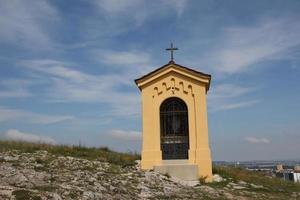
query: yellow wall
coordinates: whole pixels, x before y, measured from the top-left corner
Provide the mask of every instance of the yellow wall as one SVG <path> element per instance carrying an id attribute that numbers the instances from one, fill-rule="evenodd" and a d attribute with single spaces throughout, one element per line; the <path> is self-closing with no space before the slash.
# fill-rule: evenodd
<path id="1" fill-rule="evenodd" d="M 207 177 L 207 181 L 211 181 L 212 177 L 212 166 L 210 148 L 209 149 L 206 101 L 206 88 L 209 80 L 194 75 L 172 66 L 138 84 L 141 90 L 142 96 L 142 121 L 143 133 L 142 156 L 141 165 L 142 169 L 153 169 L 154 166 L 162 164 L 162 154 L 160 144 L 160 104 L 166 99 L 172 97 L 177 97 L 183 100 L 186 104 L 188 108 L 189 132 L 189 146 L 190 144 L 188 162 L 191 164 L 197 164 L 199 177 Z"/>

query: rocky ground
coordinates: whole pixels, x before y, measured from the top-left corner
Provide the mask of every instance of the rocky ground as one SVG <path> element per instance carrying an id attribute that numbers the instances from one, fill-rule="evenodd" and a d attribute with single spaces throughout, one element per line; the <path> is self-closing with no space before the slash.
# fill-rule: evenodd
<path id="1" fill-rule="evenodd" d="M 65 156 L 59 156 L 51 154 L 46 151 L 37 151 L 34 153 L 21 153 L 17 151 L 9 151 L 0 153 L 0 199 L 31 199 L 35 200 L 44 199 L 51 199 L 55 200 L 66 199 L 80 199 L 84 200 L 93 199 L 300 199 L 300 191 L 281 195 L 266 192 L 263 186 L 241 181 L 236 181 L 224 180 L 216 175 L 220 182 L 215 184 L 198 184 L 194 185 L 186 182 L 181 182 L 173 178 L 150 171 L 145 172 L 140 170 L 138 162 L 135 166 L 125 167 L 101 161 L 95 161 Z"/>

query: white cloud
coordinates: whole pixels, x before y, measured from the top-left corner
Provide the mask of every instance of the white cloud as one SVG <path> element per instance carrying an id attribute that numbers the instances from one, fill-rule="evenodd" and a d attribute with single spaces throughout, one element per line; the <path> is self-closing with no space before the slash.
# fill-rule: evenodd
<path id="1" fill-rule="evenodd" d="M 154 59 L 152 59 L 150 54 L 146 52 L 142 52 L 136 49 L 134 50 L 123 51 L 103 50 L 97 50 L 91 51 L 91 57 L 95 62 L 99 63 L 100 67 L 103 65 L 106 67 L 109 66 L 110 70 L 115 72 L 115 74 L 119 74 L 123 77 L 122 79 L 127 81 L 131 84 L 134 79 L 143 75 L 150 72 L 150 71 L 154 70 L 155 64 L 153 63 Z"/>
<path id="2" fill-rule="evenodd" d="M 27 97 L 32 95 L 28 92 L 23 90 L 16 90 L 14 91 L 0 91 L 0 98 L 8 98 L 23 97 Z"/>
<path id="3" fill-rule="evenodd" d="M 254 100 L 250 101 L 247 101 L 243 102 L 233 103 L 225 104 L 221 106 L 218 108 L 216 109 L 219 110 L 227 110 L 236 109 L 244 107 L 248 107 L 256 104 L 260 102 L 259 100 Z"/>
<path id="4" fill-rule="evenodd" d="M 270 143 L 270 140 L 266 138 L 262 138 L 252 137 L 246 137 L 245 140 L 250 143 L 255 144 L 259 143 L 268 144 Z"/>
<path id="5" fill-rule="evenodd" d="M 209 93 L 208 98 L 208 109 L 214 112 L 216 111 L 227 110 L 236 109 L 244 107 L 248 107 L 256 104 L 260 102 L 260 100 L 254 99 L 256 100 L 251 99 L 246 101 L 242 99 L 242 97 L 249 94 L 254 91 L 258 89 L 259 88 L 248 86 L 244 86 L 233 84 L 220 84 L 213 88 L 211 93 Z"/>
<path id="6" fill-rule="evenodd" d="M 111 63 L 117 65 L 123 63 L 126 70 L 113 74 L 100 75 L 94 74 L 90 74 L 82 72 L 70 67 L 73 64 L 54 60 L 27 60 L 20 63 L 35 72 L 39 74 L 41 78 L 49 81 L 49 86 L 47 86 L 46 93 L 50 102 L 95 102 L 109 104 L 108 108 L 110 115 L 135 115 L 139 112 L 140 99 L 137 91 L 135 92 L 122 91 L 120 88 L 125 87 L 134 87 L 133 80 L 133 76 L 137 77 L 136 74 L 140 72 L 135 66 L 144 65 L 151 60 L 147 54 L 143 55 L 135 54 L 131 52 L 124 52 L 102 51 L 102 54 L 97 57 L 104 63 Z M 259 100 L 254 100 L 242 101 L 237 99 L 258 89 L 256 87 L 235 85 L 233 84 L 219 84 L 209 93 L 208 100 L 209 109 L 213 111 L 236 109 L 238 108 L 251 106 L 259 102 Z"/>
<path id="7" fill-rule="evenodd" d="M 19 141 L 24 141 L 28 142 L 41 143 L 56 144 L 56 141 L 53 139 L 49 137 L 45 136 L 40 136 L 35 134 L 22 132 L 18 130 L 14 129 L 9 129 L 11 130 L 7 130 L 4 135 L 5 139 Z"/>
<path id="8" fill-rule="evenodd" d="M 208 50 L 208 54 L 203 57 L 204 64 L 214 66 L 217 72 L 230 74 L 244 72 L 255 66 L 255 64 L 271 60 L 275 60 L 289 57 L 292 52 L 291 49 L 300 45 L 300 25 L 298 22 L 298 18 L 293 16 L 289 16 L 285 17 L 269 19 L 264 18 L 257 23 L 251 26 L 238 26 L 224 29 L 224 33 L 220 38 L 215 40 L 217 44 L 215 48 Z"/>
<path id="9" fill-rule="evenodd" d="M 69 63 L 65 63 L 53 60 L 29 60 L 21 62 L 22 65 L 26 66 L 34 72 L 39 74 L 41 79 L 45 79 L 49 81 L 49 84 L 45 90 L 49 100 L 53 102 L 84 102 L 88 103 L 92 102 L 105 103 L 109 105 L 108 110 L 111 106 L 111 114 L 124 115 L 133 115 L 138 113 L 140 99 L 138 96 L 138 92 L 133 92 L 123 91 L 119 88 L 126 87 L 130 87 L 134 86 L 133 80 L 126 74 L 114 74 L 98 75 L 85 73 L 71 68 Z"/>
<path id="10" fill-rule="evenodd" d="M 253 87 L 247 87 L 234 84 L 218 84 L 220 85 L 216 85 L 210 93 L 209 97 L 210 99 L 227 98 L 231 98 L 241 96 L 248 93 L 253 91 L 257 89 Z"/>
<path id="11" fill-rule="evenodd" d="M 174 8 L 178 16 L 182 15 L 182 14 L 187 6 L 187 4 L 188 0 L 168 0 L 170 1 L 165 1 L 163 2 L 167 4 L 167 6 L 170 6 Z"/>
<path id="12" fill-rule="evenodd" d="M 62 116 L 58 115 L 49 115 L 39 114 L 22 110 L 6 108 L 4 107 L 0 107 L 0 122 L 11 121 L 20 120 L 23 122 L 31 123 L 36 124 L 50 124 L 62 122 L 68 120 L 70 120 L 74 118 L 73 116 L 63 115 Z"/>
<path id="13" fill-rule="evenodd" d="M 100 62 L 112 65 L 129 65 L 144 64 L 148 64 L 150 61 L 150 55 L 146 53 L 138 52 L 132 51 L 134 52 L 126 51 L 122 52 L 112 51 L 98 51 L 96 54 L 98 60 L 99 58 Z"/>
<path id="14" fill-rule="evenodd" d="M 108 134 L 112 137 L 118 139 L 124 140 L 137 141 L 141 140 L 141 136 L 142 138 L 141 132 L 133 131 L 117 130 L 111 130 Z"/>
<path id="15" fill-rule="evenodd" d="M 20 79 L 7 79 L 5 80 L 1 80 L 0 83 L 0 98 L 4 98 L 23 97 L 27 97 L 32 96 L 28 88 L 31 84 L 31 82 L 26 80 Z"/>
<path id="16" fill-rule="evenodd" d="M 123 1 L 116 0 L 112 0 L 108 1 L 104 0 L 96 0 L 95 2 L 99 7 L 100 9 L 105 11 L 107 14 L 116 15 L 120 15 L 123 17 L 135 17 L 135 18 L 144 16 L 145 17 L 146 17 L 155 13 L 158 14 L 163 10 L 161 9 L 168 9 L 175 10 L 176 14 L 180 16 L 183 12 L 187 4 L 187 0 L 170 0 L 166 1 L 162 0 L 158 0 L 155 2 L 150 2 L 150 3 L 146 0 L 121 0 Z M 125 12 L 127 16 L 124 14 Z M 151 9 L 148 8 L 153 8 Z"/>
<path id="17" fill-rule="evenodd" d="M 143 0 L 122 0 L 124 1 L 112 0 L 108 1 L 104 0 L 97 0 L 97 2 L 98 6 L 107 12 L 114 14 L 116 13 L 125 12 L 130 10 L 134 8 L 142 6 L 143 2 L 144 4 Z"/>
<path id="18" fill-rule="evenodd" d="M 31 69 L 42 73 L 48 75 L 53 76 L 59 78 L 71 80 L 74 82 L 79 82 L 77 83 L 83 82 L 91 78 L 91 76 L 80 72 L 75 70 L 69 69 L 64 67 L 65 65 L 69 65 L 69 63 L 67 63 L 59 61 L 53 60 L 45 59 L 43 60 L 25 60 L 20 62 L 20 65 L 23 65 Z"/>
<path id="19" fill-rule="evenodd" d="M 126 24 L 128 28 L 142 25 L 147 19 L 154 18 L 162 17 L 175 11 L 175 14 L 178 16 L 182 15 L 187 4 L 187 0 L 168 0 L 170 1 L 158 0 L 154 2 L 143 0 L 121 0 L 123 1 L 115 0 L 108 0 L 110 1 L 102 0 L 94 0 L 95 3 L 99 8 L 100 13 L 108 16 L 112 25 L 117 24 L 117 26 L 124 24 Z"/>
<path id="20" fill-rule="evenodd" d="M 45 48 L 49 47 L 51 44 L 50 38 L 46 30 L 52 22 L 56 22 L 58 18 L 58 14 L 54 8 L 50 5 L 48 1 L 44 0 L 35 1 L 33 0 L 29 0 L 25 1 L 21 0 L 11 0 L 7 1 L 0 1 L 0 42 L 9 42 L 16 45 L 24 45 L 28 48 L 37 46 Z"/>

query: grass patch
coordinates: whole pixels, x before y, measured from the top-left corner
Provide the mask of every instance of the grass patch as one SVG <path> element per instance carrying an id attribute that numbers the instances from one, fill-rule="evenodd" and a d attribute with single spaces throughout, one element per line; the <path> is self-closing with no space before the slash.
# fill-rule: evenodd
<path id="1" fill-rule="evenodd" d="M 217 173 L 218 174 L 227 180 L 231 179 L 230 178 L 234 181 L 244 181 L 248 183 L 252 183 L 256 185 L 260 185 L 264 187 L 266 191 L 267 190 L 271 192 L 286 193 L 296 192 L 300 192 L 300 183 L 295 183 L 287 181 L 277 178 L 266 177 L 263 173 L 259 172 L 255 172 L 246 170 L 247 169 L 233 167 L 225 166 L 219 166 L 213 168 L 213 173 Z M 253 188 L 251 189 L 255 190 L 257 189 Z M 217 183 L 211 183 L 214 184 L 219 184 Z M 229 181 L 226 181 L 226 185 L 227 183 Z M 262 189 L 258 189 L 256 190 L 261 190 Z"/>
<path id="2" fill-rule="evenodd" d="M 205 184 L 206 182 L 207 176 L 200 176 L 198 180 L 199 180 L 200 184 Z"/>
<path id="3" fill-rule="evenodd" d="M 98 147 L 100 148 L 92 147 L 77 146 L 61 145 L 55 145 L 40 143 L 16 142 L 18 141 L 0 141 L 0 152 L 3 152 L 11 150 L 17 150 L 23 153 L 33 153 L 40 150 L 45 150 L 52 154 L 59 156 L 69 156 L 91 160 L 97 160 L 104 161 L 124 167 L 134 165 L 136 160 L 140 159 L 140 155 L 133 153 L 125 153 L 115 152 L 106 147 Z M 41 160 L 37 162 L 42 162 Z"/>
<path id="4" fill-rule="evenodd" d="M 34 193 L 30 191 L 26 190 L 16 190 L 12 192 L 12 195 L 14 195 L 16 200 L 41 200 L 41 197 L 38 196 Z"/>
<path id="5" fill-rule="evenodd" d="M 169 173 L 165 173 L 164 175 L 168 178 L 170 178 L 171 177 Z"/>
<path id="6" fill-rule="evenodd" d="M 120 174 L 121 172 L 120 167 L 117 165 L 113 165 L 115 164 L 111 165 L 110 166 L 107 170 L 108 173 L 115 174 Z"/>
<path id="7" fill-rule="evenodd" d="M 40 191 L 44 191 L 53 192 L 57 190 L 58 186 L 48 185 L 45 185 L 41 186 L 37 186 L 33 188 Z"/>
<path id="8" fill-rule="evenodd" d="M 71 191 L 68 196 L 72 199 L 74 199 L 78 197 L 78 194 L 76 192 L 72 191 Z"/>

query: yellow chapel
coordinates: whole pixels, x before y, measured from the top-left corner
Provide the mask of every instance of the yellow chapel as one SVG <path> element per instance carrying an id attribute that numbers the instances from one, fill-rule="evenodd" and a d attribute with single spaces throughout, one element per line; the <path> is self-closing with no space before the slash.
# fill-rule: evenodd
<path id="1" fill-rule="evenodd" d="M 141 92 L 142 102 L 142 139 L 141 168 L 146 170 L 150 169 L 186 180 L 197 180 L 201 177 L 205 177 L 208 182 L 212 181 L 212 167 L 211 154 L 209 144 L 207 114 L 206 95 L 210 87 L 211 75 L 200 72 L 178 64 L 173 61 L 173 51 L 171 57 L 171 61 L 167 64 L 135 80 L 135 82 Z"/>

